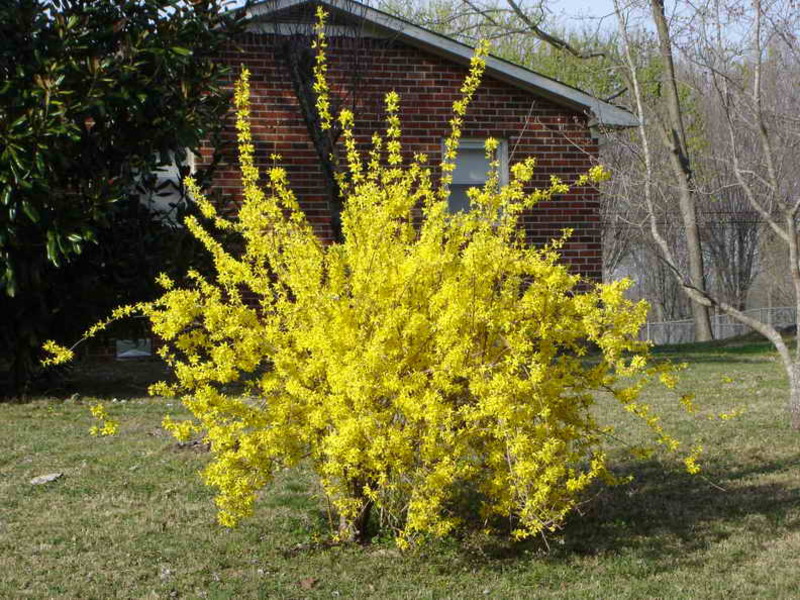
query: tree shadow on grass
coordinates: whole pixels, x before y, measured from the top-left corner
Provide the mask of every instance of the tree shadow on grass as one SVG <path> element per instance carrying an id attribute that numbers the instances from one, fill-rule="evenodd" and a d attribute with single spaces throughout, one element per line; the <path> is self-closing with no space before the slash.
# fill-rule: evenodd
<path id="1" fill-rule="evenodd" d="M 75 394 L 82 397 L 129 399 L 147 397 L 149 386 L 157 382 L 172 379 L 169 369 L 162 360 L 154 358 L 139 360 L 117 361 L 84 360 L 69 366 L 61 376 L 55 378 L 50 382 L 40 384 L 36 391 L 39 395 L 67 398 Z"/>
<path id="2" fill-rule="evenodd" d="M 779 360 L 777 354 L 766 354 L 762 353 L 751 355 L 713 354 L 696 355 L 688 354 L 680 356 L 664 355 L 657 355 L 655 360 L 668 359 L 676 363 L 680 363 L 687 362 L 690 366 L 693 364 L 716 364 L 723 363 L 727 365 L 746 364 L 766 364 L 775 363 Z"/>
<path id="3" fill-rule="evenodd" d="M 497 542 L 481 549 L 483 560 L 490 559 L 487 568 L 504 568 L 527 553 L 541 553 L 547 560 L 559 562 L 578 557 L 630 552 L 657 565 L 674 565 L 699 560 L 700 554 L 733 535 L 782 537 L 788 532 L 800 530 L 800 486 L 777 482 L 781 474 L 796 472 L 800 467 L 800 455 L 791 459 L 732 468 L 728 465 L 705 464 L 703 476 L 693 476 L 654 460 L 635 463 L 625 471 L 635 477 L 631 483 L 596 489 L 596 496 L 572 515 L 556 538 L 550 540 L 549 551 L 540 539 L 517 544 Z"/>
<path id="4" fill-rule="evenodd" d="M 588 505 L 583 516 L 571 519 L 565 530 L 565 551 L 577 553 L 594 553 L 626 547 L 635 547 L 653 556 L 673 549 L 682 553 L 701 550 L 727 536 L 731 528 L 747 527 L 746 518 L 750 515 L 759 515 L 776 524 L 781 524 L 789 511 L 798 507 L 798 490 L 776 482 L 750 483 L 751 476 L 762 476 L 781 472 L 800 466 L 800 456 L 790 464 L 784 461 L 724 470 L 705 464 L 704 477 L 693 476 L 674 468 L 667 470 L 655 460 L 636 465 L 633 474 L 635 479 L 629 484 L 612 487 L 600 493 L 595 502 Z M 674 541 L 674 548 L 664 546 Z"/>

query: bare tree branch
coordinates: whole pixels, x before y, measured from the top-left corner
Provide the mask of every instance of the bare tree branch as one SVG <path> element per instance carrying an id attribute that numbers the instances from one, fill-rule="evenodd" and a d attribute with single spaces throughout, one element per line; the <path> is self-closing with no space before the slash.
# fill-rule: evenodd
<path id="1" fill-rule="evenodd" d="M 541 28 L 539 24 L 529 17 L 517 2 L 516 0 L 506 0 L 509 5 L 520 20 L 524 22 L 528 27 L 531 33 L 543 41 L 558 49 L 565 51 L 578 58 L 587 59 L 606 56 L 604 52 L 596 51 L 583 51 L 576 48 L 565 40 L 550 33 Z"/>

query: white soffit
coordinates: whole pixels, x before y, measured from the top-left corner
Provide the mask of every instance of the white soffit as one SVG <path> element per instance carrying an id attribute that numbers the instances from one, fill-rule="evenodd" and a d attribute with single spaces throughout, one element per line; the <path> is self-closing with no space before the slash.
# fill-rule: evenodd
<path id="1" fill-rule="evenodd" d="M 490 76 L 547 99 L 557 104 L 588 114 L 593 118 L 591 124 L 603 127 L 633 127 L 639 125 L 636 117 L 625 109 L 613 105 L 576 88 L 564 84 L 525 68 L 490 55 L 487 59 L 487 72 Z M 330 11 L 363 22 L 363 33 L 383 37 L 395 37 L 411 45 L 461 64 L 468 64 L 473 54 L 473 48 L 443 35 L 425 29 L 402 19 L 352 0 L 316 0 L 313 4 L 323 6 Z M 276 17 L 280 13 L 305 4 L 311 4 L 313 0 L 266 0 L 249 7 L 248 14 L 253 21 L 249 27 L 252 32 L 281 32 L 283 28 L 277 21 L 271 25 L 264 23 L 270 16 Z"/>

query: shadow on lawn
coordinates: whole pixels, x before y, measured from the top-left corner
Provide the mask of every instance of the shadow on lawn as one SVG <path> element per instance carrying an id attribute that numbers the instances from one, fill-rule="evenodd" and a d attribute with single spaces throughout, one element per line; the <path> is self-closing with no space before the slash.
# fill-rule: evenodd
<path id="1" fill-rule="evenodd" d="M 721 353 L 719 354 L 689 354 L 681 355 L 659 354 L 655 355 L 657 359 L 668 359 L 674 363 L 687 363 L 691 366 L 693 364 L 714 364 L 723 363 L 727 365 L 746 364 L 760 364 L 775 363 L 779 360 L 777 354 L 770 354 L 762 353 L 750 355 L 728 354 Z"/>
<path id="2" fill-rule="evenodd" d="M 779 483 L 746 483 L 750 476 L 765 475 L 795 469 L 800 465 L 800 456 L 791 461 L 782 461 L 734 469 L 705 465 L 704 477 L 693 476 L 676 469 L 664 470 L 664 466 L 655 460 L 635 466 L 633 483 L 604 490 L 596 500 L 587 507 L 584 516 L 572 518 L 565 529 L 563 552 L 590 554 L 627 548 L 636 548 L 652 559 L 666 553 L 687 553 L 705 549 L 710 545 L 729 536 L 732 528 L 765 527 L 764 518 L 775 528 L 786 527 L 785 519 L 787 512 L 798 507 L 798 491 Z M 752 515 L 764 517 L 751 522 L 746 518 Z M 720 482 L 721 490 L 713 482 Z"/>
<path id="3" fill-rule="evenodd" d="M 655 461 L 639 462 L 628 470 L 636 478 L 630 483 L 601 489 L 596 497 L 570 518 L 546 555 L 545 560 L 560 562 L 572 557 L 631 552 L 657 565 L 673 565 L 700 560 L 699 553 L 735 534 L 782 537 L 786 532 L 800 529 L 800 519 L 786 518 L 800 506 L 800 489 L 779 483 L 748 483 L 749 479 L 796 471 L 800 466 L 800 455 L 790 460 L 733 468 L 705 463 L 703 477 L 693 476 Z M 505 568 L 509 562 L 521 558 L 525 550 L 543 552 L 543 544 L 540 540 L 521 544 L 498 544 L 482 550 L 480 555 L 491 560 L 488 568 Z"/>
<path id="4" fill-rule="evenodd" d="M 663 345 L 653 347 L 652 354 L 658 359 L 668 359 L 676 362 L 703 363 L 730 362 L 734 363 L 739 362 L 749 363 L 758 362 L 775 362 L 778 358 L 776 351 L 772 344 L 764 340 L 754 340 L 749 336 L 744 340 L 736 338 L 711 342 Z M 786 338 L 785 340 L 790 349 L 794 349 L 794 340 Z"/>
<path id="5" fill-rule="evenodd" d="M 114 361 L 87 360 L 77 362 L 73 365 L 69 365 L 49 382 L 42 382 L 36 391 L 39 395 L 61 398 L 67 398 L 75 394 L 88 398 L 111 399 L 109 398 L 128 399 L 145 397 L 149 386 L 159 381 L 171 379 L 170 372 L 165 363 L 159 359 L 146 359 L 142 360 Z"/>

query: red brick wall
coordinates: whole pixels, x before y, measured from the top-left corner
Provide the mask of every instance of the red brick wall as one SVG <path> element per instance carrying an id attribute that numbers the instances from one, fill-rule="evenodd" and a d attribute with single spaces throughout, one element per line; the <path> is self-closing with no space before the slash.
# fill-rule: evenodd
<path id="1" fill-rule="evenodd" d="M 404 152 L 427 152 L 431 165 L 440 161 L 442 140 L 447 134 L 452 102 L 457 99 L 467 68 L 392 40 L 371 38 L 340 38 L 331 40 L 328 51 L 329 77 L 335 97 L 345 98 L 349 107 L 355 100 L 356 132 L 365 149 L 373 131 L 384 129 L 383 94 L 393 89 L 400 94 Z M 554 174 L 569 182 L 587 170 L 597 156 L 598 149 L 587 128 L 587 117 L 486 76 L 469 109 L 463 128 L 463 138 L 493 137 L 507 140 L 511 164 L 527 156 L 536 157 L 538 166 L 535 186 L 545 186 Z M 273 35 L 249 34 L 240 41 L 239 48 L 225 53 L 220 59 L 232 65 L 236 76 L 242 63 L 251 69 L 252 125 L 260 166 L 268 166 L 271 153 L 281 153 L 293 189 L 321 237 L 330 238 L 329 216 L 326 209 L 323 178 L 280 51 L 280 40 Z M 542 243 L 559 236 L 563 228 L 573 228 L 575 232 L 563 251 L 564 258 L 583 275 L 601 279 L 601 248 L 598 198 L 595 190 L 581 189 L 539 206 L 522 218 L 529 242 Z M 236 202 L 239 191 L 239 178 L 234 155 L 229 157 L 215 183 Z"/>

